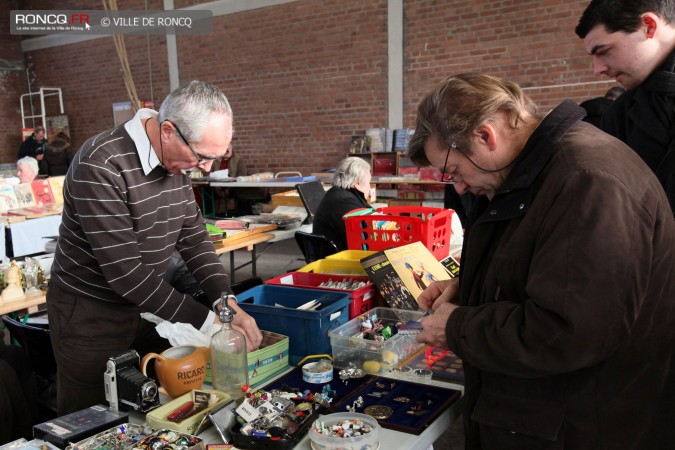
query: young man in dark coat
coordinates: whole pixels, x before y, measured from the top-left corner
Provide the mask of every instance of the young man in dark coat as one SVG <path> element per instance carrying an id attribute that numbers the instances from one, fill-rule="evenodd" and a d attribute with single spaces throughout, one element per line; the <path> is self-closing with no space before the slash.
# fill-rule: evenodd
<path id="1" fill-rule="evenodd" d="M 637 152 L 659 179 L 665 190 L 673 210 L 675 210 L 675 28 L 675 2 L 671 0 L 592 0 L 581 17 L 575 31 L 583 40 L 587 51 L 593 58 L 593 70 L 596 75 L 604 75 L 615 80 L 627 90 L 608 110 L 602 117 L 602 130 L 619 138 Z"/>
<path id="2" fill-rule="evenodd" d="M 619 86 L 615 86 L 607 90 L 604 96 L 590 99 L 580 103 L 580 106 L 586 110 L 587 115 L 583 120 L 594 125 L 599 128 L 601 128 L 602 118 L 604 114 L 612 104 L 625 90 L 625 89 Z"/>
<path id="3" fill-rule="evenodd" d="M 446 79 L 419 105 L 416 130 L 409 144 L 409 156 L 416 164 L 436 166 L 461 195 L 469 191 L 477 195 L 464 239 L 460 278 L 433 283 L 418 298 L 421 308 L 435 311 L 421 321 L 423 329 L 417 340 L 453 351 L 464 360 L 466 449 L 472 450 L 537 450 L 658 449 L 672 448 L 675 441 L 675 377 L 672 364 L 675 359 L 675 225 L 663 187 L 642 160 L 625 144 L 582 121 L 583 109 L 568 100 L 544 116 L 537 113 L 534 105 L 517 85 L 485 75 L 463 74 Z"/>

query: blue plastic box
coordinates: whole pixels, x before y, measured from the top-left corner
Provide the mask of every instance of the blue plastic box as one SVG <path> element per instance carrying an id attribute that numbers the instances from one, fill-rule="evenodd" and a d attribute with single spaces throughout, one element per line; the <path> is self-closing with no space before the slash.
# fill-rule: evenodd
<path id="1" fill-rule="evenodd" d="M 289 337 L 289 362 L 294 365 L 308 355 L 323 354 L 331 354 L 331 347 L 329 332 L 343 324 L 347 323 L 349 314 L 349 306 L 351 301 L 349 292 L 334 292 L 323 290 L 298 288 L 269 285 L 263 285 L 255 287 L 237 295 L 239 306 L 250 315 L 254 317 L 260 329 L 282 334 Z M 318 310 L 310 311 L 296 308 L 316 299 L 321 305 Z"/>

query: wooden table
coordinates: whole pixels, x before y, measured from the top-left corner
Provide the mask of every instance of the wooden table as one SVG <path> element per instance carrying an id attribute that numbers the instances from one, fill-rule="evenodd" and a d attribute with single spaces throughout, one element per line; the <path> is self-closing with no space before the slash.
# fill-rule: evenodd
<path id="1" fill-rule="evenodd" d="M 259 233 L 242 238 L 215 245 L 216 253 L 219 255 L 230 252 L 230 260 L 231 282 L 234 282 L 234 271 L 242 266 L 234 268 L 234 250 L 244 250 L 252 252 L 252 258 L 251 262 L 245 265 L 251 264 L 254 277 L 256 274 L 256 263 L 257 257 L 254 245 L 274 239 L 275 235 L 271 233 Z M 3 302 L 0 306 L 0 315 L 8 314 L 14 312 L 26 310 L 28 313 L 37 311 L 39 305 L 46 303 L 46 292 L 41 295 L 26 297 L 21 299 L 9 302 Z"/>
<path id="2" fill-rule="evenodd" d="M 46 293 L 41 294 L 43 295 L 35 296 L 25 297 L 19 300 L 8 302 L 4 302 L 0 307 L 0 315 L 8 314 L 14 312 L 25 310 L 29 312 L 34 312 L 38 310 L 38 305 L 46 303 Z"/>
<path id="3" fill-rule="evenodd" d="M 275 235 L 271 233 L 258 233 L 230 241 L 226 239 L 221 243 L 214 244 L 217 254 L 229 253 L 230 261 L 230 283 L 235 283 L 235 271 L 250 264 L 252 267 L 252 275 L 257 277 L 257 271 L 256 267 L 257 257 L 255 245 L 264 242 L 269 241 L 275 238 Z M 236 267 L 235 268 L 234 253 L 235 250 L 245 250 L 251 252 L 251 261 Z"/>

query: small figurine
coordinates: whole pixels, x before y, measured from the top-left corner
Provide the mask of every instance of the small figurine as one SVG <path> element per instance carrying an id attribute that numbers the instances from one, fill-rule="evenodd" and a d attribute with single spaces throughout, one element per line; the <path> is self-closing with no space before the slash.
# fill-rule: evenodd
<path id="1" fill-rule="evenodd" d="M 24 292 L 21 286 L 21 279 L 20 270 L 15 261 L 12 261 L 10 268 L 6 270 L 4 277 L 7 287 L 2 292 L 1 298 L 5 302 L 9 302 L 18 300 L 24 298 Z"/>
<path id="2" fill-rule="evenodd" d="M 373 320 L 370 316 L 370 315 L 366 314 L 364 319 L 362 320 L 361 325 L 361 330 L 365 332 L 368 331 L 372 331 L 374 328 L 374 324 Z"/>

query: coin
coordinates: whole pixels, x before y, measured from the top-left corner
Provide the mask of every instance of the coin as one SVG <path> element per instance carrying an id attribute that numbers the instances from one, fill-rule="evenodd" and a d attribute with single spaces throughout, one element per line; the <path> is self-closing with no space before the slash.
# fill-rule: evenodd
<path id="1" fill-rule="evenodd" d="M 382 405 L 372 405 L 365 408 L 364 411 L 365 414 L 369 415 L 378 420 L 385 420 L 389 418 L 393 414 L 393 410 L 391 407 Z"/>
<path id="2" fill-rule="evenodd" d="M 311 403 L 305 402 L 298 404 L 296 408 L 297 411 L 306 412 L 311 411 L 313 407 Z"/>

